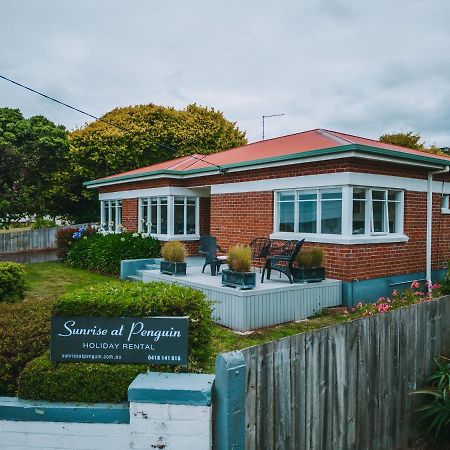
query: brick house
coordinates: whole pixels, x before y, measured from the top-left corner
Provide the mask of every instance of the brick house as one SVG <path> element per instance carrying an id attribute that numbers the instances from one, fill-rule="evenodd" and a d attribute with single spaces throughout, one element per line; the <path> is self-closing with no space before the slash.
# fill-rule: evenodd
<path id="1" fill-rule="evenodd" d="M 209 234 L 216 236 L 220 245 L 226 249 L 237 243 L 249 243 L 254 237 L 267 236 L 274 240 L 306 239 L 307 245 L 319 245 L 325 249 L 327 277 L 343 280 L 343 298 L 347 305 L 384 296 L 416 279 L 436 279 L 441 276 L 450 256 L 450 187 L 450 158 L 327 130 L 317 129 L 254 143 L 209 155 L 194 155 L 180 158 L 85 183 L 88 188 L 98 189 L 101 206 L 101 223 L 110 230 L 118 230 L 120 223 L 130 231 L 143 231 L 162 240 L 180 240 L 186 243 L 190 252 L 195 253 L 200 235 Z"/>

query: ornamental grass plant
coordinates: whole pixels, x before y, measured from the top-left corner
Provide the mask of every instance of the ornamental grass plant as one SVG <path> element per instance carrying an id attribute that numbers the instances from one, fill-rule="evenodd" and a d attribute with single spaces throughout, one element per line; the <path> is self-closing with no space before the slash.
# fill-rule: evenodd
<path id="1" fill-rule="evenodd" d="M 227 254 L 227 261 L 229 269 L 235 272 L 251 272 L 252 252 L 251 247 L 239 244 L 230 248 Z"/>
<path id="2" fill-rule="evenodd" d="M 163 244 L 161 251 L 161 255 L 166 261 L 180 263 L 184 262 L 186 257 L 187 251 L 185 246 L 182 242 L 178 241 L 170 241 Z"/>
<path id="3" fill-rule="evenodd" d="M 305 248 L 300 251 L 297 256 L 295 262 L 298 267 L 305 268 L 315 268 L 322 267 L 324 258 L 324 250 L 320 247 L 313 247 L 309 248 Z"/>

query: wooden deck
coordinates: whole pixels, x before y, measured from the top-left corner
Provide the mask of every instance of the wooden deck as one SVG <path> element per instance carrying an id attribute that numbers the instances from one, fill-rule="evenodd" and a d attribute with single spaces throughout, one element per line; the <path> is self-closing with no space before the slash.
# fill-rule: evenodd
<path id="1" fill-rule="evenodd" d="M 247 331 L 287 322 L 301 320 L 321 311 L 323 308 L 340 305 L 342 301 L 342 281 L 328 279 L 320 283 L 298 284 L 290 284 L 285 276 L 279 277 L 277 272 L 272 274 L 272 279 L 261 283 L 259 269 L 255 269 L 257 273 L 257 281 L 256 288 L 251 290 L 242 290 L 221 286 L 221 274 L 214 277 L 209 274 L 209 266 L 202 275 L 203 258 L 188 258 L 187 276 L 177 277 L 161 274 L 155 266 L 150 266 L 146 269 L 137 271 L 139 276 L 144 282 L 159 281 L 182 284 L 203 291 L 209 299 L 215 302 L 213 315 L 216 322 L 226 327 L 240 331 Z"/>

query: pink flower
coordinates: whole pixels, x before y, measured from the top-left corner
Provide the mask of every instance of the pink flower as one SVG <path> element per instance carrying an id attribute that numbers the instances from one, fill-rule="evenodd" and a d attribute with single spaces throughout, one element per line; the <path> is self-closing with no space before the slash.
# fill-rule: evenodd
<path id="1" fill-rule="evenodd" d="M 398 291 L 396 290 L 394 290 L 392 294 L 392 296 L 397 296 L 398 295 Z"/>
<path id="2" fill-rule="evenodd" d="M 418 281 L 413 281 L 412 285 L 411 283 L 411 288 L 416 289 L 417 289 L 421 286 L 420 285 Z"/>
<path id="3" fill-rule="evenodd" d="M 357 310 L 353 307 L 352 309 L 351 307 L 351 311 L 354 312 Z"/>
<path id="4" fill-rule="evenodd" d="M 357 304 L 357 308 L 362 308 L 363 306 L 362 302 L 361 302 Z"/>

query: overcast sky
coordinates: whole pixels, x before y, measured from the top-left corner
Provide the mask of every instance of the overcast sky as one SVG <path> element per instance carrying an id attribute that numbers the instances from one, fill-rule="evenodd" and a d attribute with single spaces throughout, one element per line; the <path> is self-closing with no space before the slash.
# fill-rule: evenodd
<path id="1" fill-rule="evenodd" d="M 121 0 L 2 0 L 0 7 L 0 73 L 96 115 L 101 115 L 117 106 L 153 103 L 181 108 L 192 102 L 222 110 L 227 118 L 246 131 L 249 141 L 261 140 L 263 114 L 285 113 L 285 117 L 266 119 L 266 138 L 319 127 L 375 138 L 386 132 L 412 130 L 420 133 L 429 145 L 450 146 L 450 0 L 284 0 L 279 1 L 211 0 Z M 21 89 L 0 79 L 0 106 L 20 108 L 26 116 L 41 114 L 72 129 L 83 125 L 88 118 Z"/>

